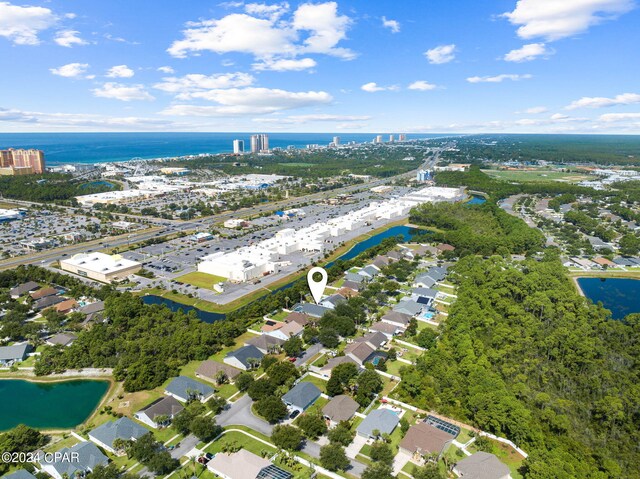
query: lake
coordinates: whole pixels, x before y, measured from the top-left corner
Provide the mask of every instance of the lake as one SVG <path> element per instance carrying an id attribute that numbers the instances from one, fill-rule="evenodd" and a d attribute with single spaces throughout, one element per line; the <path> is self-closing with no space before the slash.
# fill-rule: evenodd
<path id="1" fill-rule="evenodd" d="M 208 323 L 212 323 L 215 321 L 227 318 L 225 314 L 204 311 L 192 306 L 181 303 L 155 295 L 144 295 L 142 298 L 144 304 L 151 305 L 163 305 L 167 307 L 172 311 L 177 312 L 178 310 L 182 310 L 186 313 L 191 311 L 195 311 L 199 319 Z"/>
<path id="2" fill-rule="evenodd" d="M 87 380 L 74 380 L 44 383 L 10 379 L 0 381 L 0 431 L 7 430 L 21 424 L 41 429 L 65 429 L 72 428 L 84 422 L 96 408 L 109 387 L 109 381 Z"/>
<path id="3" fill-rule="evenodd" d="M 366 250 L 380 244 L 384 239 L 401 235 L 405 241 L 409 241 L 413 236 L 419 232 L 425 232 L 406 226 L 394 226 L 354 245 L 353 247 L 337 259 L 346 260 L 352 259 Z M 194 307 L 155 295 L 146 295 L 142 297 L 144 303 L 149 305 L 156 304 L 164 305 L 173 311 L 183 310 L 184 312 L 195 311 L 199 319 L 205 322 L 210 323 L 227 318 L 225 314 L 204 311 Z M 273 294 L 288 289 L 293 285 L 295 281 L 293 281 L 272 291 L 268 294 Z M 331 267 L 335 261 L 323 266 L 327 268 Z"/>
<path id="4" fill-rule="evenodd" d="M 612 315 L 613 319 L 622 319 L 627 315 L 633 313 L 640 313 L 640 280 L 623 278 L 588 278 L 585 277 L 577 279 L 579 285 L 586 297 L 595 303 L 602 302 L 603 306 L 612 311 Z"/>

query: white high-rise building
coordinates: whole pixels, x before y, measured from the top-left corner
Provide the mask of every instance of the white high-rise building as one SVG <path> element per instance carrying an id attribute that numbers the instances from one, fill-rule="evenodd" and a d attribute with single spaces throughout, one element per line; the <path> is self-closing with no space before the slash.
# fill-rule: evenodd
<path id="1" fill-rule="evenodd" d="M 399 134 L 399 141 L 402 142 L 406 141 L 406 134 Z"/>
<path id="2" fill-rule="evenodd" d="M 375 141 L 376 144 L 381 144 L 383 142 L 382 135 L 377 135 Z"/>
<path id="3" fill-rule="evenodd" d="M 338 136 L 334 136 L 333 138 L 333 142 L 334 146 L 339 146 L 341 141 L 341 138 Z"/>
<path id="4" fill-rule="evenodd" d="M 256 134 L 251 136 L 251 153 L 257 153 L 264 152 L 269 150 L 269 139 L 267 134 Z"/>
<path id="5" fill-rule="evenodd" d="M 235 139 L 237 140 L 233 140 L 233 150 L 234 154 L 242 154 L 244 151 L 244 142 L 243 140 Z"/>
<path id="6" fill-rule="evenodd" d="M 394 140 L 394 136 L 395 135 L 391 134 L 389 136 L 389 142 L 393 143 L 395 139 Z"/>

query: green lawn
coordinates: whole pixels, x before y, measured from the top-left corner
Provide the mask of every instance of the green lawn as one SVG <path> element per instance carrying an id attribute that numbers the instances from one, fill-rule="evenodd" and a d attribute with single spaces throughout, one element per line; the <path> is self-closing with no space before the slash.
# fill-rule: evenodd
<path id="1" fill-rule="evenodd" d="M 301 382 L 308 382 L 313 384 L 319 388 L 322 393 L 326 394 L 326 389 L 327 381 L 324 380 L 310 375 L 308 375 L 304 377 Z"/>
<path id="2" fill-rule="evenodd" d="M 262 456 L 263 451 L 267 451 L 271 454 L 275 453 L 277 449 L 275 446 L 269 446 L 246 435 L 239 432 L 232 431 L 225 434 L 206 449 L 206 452 L 215 453 L 221 452 L 225 444 L 236 444 L 242 448 L 251 452 L 259 456 Z"/>
<path id="3" fill-rule="evenodd" d="M 206 289 L 213 290 L 213 285 L 218 283 L 228 281 L 224 277 L 212 275 L 200 272 L 193 272 L 177 277 L 176 280 L 177 281 L 196 286 L 202 288 Z"/>
<path id="4" fill-rule="evenodd" d="M 508 181 L 531 182 L 564 181 L 562 182 L 577 183 L 590 178 L 589 176 L 578 173 L 564 172 L 540 169 L 540 170 L 525 171 L 523 170 L 512 171 L 500 170 L 484 170 L 484 172 L 490 176 Z"/>

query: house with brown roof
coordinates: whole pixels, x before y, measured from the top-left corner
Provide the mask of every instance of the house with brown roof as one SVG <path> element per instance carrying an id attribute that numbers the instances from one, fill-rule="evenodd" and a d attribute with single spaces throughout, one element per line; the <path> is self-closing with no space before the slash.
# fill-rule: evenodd
<path id="1" fill-rule="evenodd" d="M 431 425 L 424 422 L 421 422 L 410 427 L 399 445 L 400 451 L 417 459 L 433 454 L 440 456 L 451 443 L 454 439 L 454 436 Z"/>
<path id="2" fill-rule="evenodd" d="M 272 353 L 280 350 L 285 341 L 283 339 L 267 334 L 262 334 L 246 341 L 245 344 L 252 346 L 258 349 L 263 355 Z"/>
<path id="3" fill-rule="evenodd" d="M 336 293 L 346 298 L 350 298 L 358 295 L 358 291 L 352 289 L 348 287 L 341 287 Z"/>
<path id="4" fill-rule="evenodd" d="M 285 341 L 294 336 L 299 336 L 305 328 L 298 323 L 293 321 L 292 322 L 286 323 L 280 328 L 272 331 L 266 332 L 265 334 Z"/>
<path id="5" fill-rule="evenodd" d="M 343 283 L 341 290 L 346 289 L 353 290 L 351 291 L 359 292 L 362 288 L 363 290 L 363 285 L 360 283 L 353 281 L 349 280 L 345 280 Z"/>
<path id="6" fill-rule="evenodd" d="M 601 266 L 612 267 L 616 267 L 617 265 L 611 261 L 603 257 L 599 257 L 593 259 L 594 262 Z"/>
<path id="7" fill-rule="evenodd" d="M 495 455 L 480 451 L 459 461 L 453 468 L 453 472 L 459 477 L 466 479 L 511 479 L 510 469 L 498 459 Z"/>
<path id="8" fill-rule="evenodd" d="M 62 314 L 66 314 L 70 312 L 75 309 L 78 305 L 77 301 L 74 299 L 68 299 L 61 302 L 56 305 L 56 310 L 57 312 Z"/>
<path id="9" fill-rule="evenodd" d="M 304 327 L 313 319 L 308 315 L 303 313 L 297 312 L 292 312 L 284 318 L 284 322 L 287 323 L 294 322 Z"/>
<path id="10" fill-rule="evenodd" d="M 29 294 L 33 300 L 36 300 L 50 296 L 52 296 L 58 294 L 58 290 L 52 287 L 47 287 L 35 291 Z"/>
<path id="11" fill-rule="evenodd" d="M 226 364 L 211 360 L 204 360 L 195 372 L 196 377 L 204 379 L 214 383 L 218 384 L 218 380 L 219 374 L 223 373 L 229 382 L 233 382 L 234 380 L 242 371 L 227 364 Z"/>
<path id="12" fill-rule="evenodd" d="M 411 315 L 396 311 L 390 311 L 383 315 L 381 319 L 382 322 L 391 324 L 402 328 L 406 328 L 409 324 L 412 317 Z"/>
<path id="13" fill-rule="evenodd" d="M 365 341 L 359 342 L 353 342 L 347 345 L 347 346 L 344 350 L 345 356 L 349 357 L 355 361 L 358 365 L 362 366 L 366 361 L 375 351 L 373 347 Z"/>
<path id="14" fill-rule="evenodd" d="M 280 329 L 286 324 L 283 322 L 271 320 L 267 320 L 265 324 L 260 328 L 263 333 L 267 333 Z"/>
<path id="15" fill-rule="evenodd" d="M 153 402 L 144 408 L 135 413 L 134 417 L 140 421 L 154 428 L 168 424 L 172 419 L 184 409 L 184 407 L 177 399 L 172 396 L 165 396 Z M 164 422 L 159 423 L 160 419 Z"/>
<path id="16" fill-rule="evenodd" d="M 358 403 L 350 397 L 346 395 L 338 395 L 331 399 L 329 403 L 324 406 L 322 410 L 323 416 L 330 422 L 330 426 L 334 427 L 342 421 L 348 421 L 354 416 L 359 407 Z"/>
<path id="17" fill-rule="evenodd" d="M 400 334 L 405 330 L 399 326 L 384 322 L 380 321 L 372 324 L 369 328 L 370 331 L 379 332 L 383 334 L 390 340 L 396 335 Z"/>
<path id="18" fill-rule="evenodd" d="M 436 246 L 436 249 L 440 252 L 450 251 L 454 251 L 455 249 L 455 247 L 449 244 L 441 243 Z"/>
<path id="19" fill-rule="evenodd" d="M 292 479 L 292 474 L 274 465 L 267 459 L 261 457 L 245 449 L 241 449 L 233 453 L 218 453 L 207 463 L 207 467 L 211 472 L 224 479 L 250 479 L 263 478 Z"/>

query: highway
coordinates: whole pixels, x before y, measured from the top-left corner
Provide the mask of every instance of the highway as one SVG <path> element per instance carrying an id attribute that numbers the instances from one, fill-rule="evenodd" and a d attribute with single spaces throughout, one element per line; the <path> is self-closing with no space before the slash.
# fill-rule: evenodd
<path id="1" fill-rule="evenodd" d="M 301 203 L 320 201 L 343 194 L 348 194 L 358 190 L 369 189 L 401 179 L 414 177 L 417 170 L 387 178 L 377 179 L 369 182 L 352 185 L 336 189 L 254 206 L 234 211 L 229 211 L 195 220 L 171 220 L 149 217 L 142 217 L 153 225 L 151 229 L 70 245 L 30 254 L 7 259 L 0 261 L 0 270 L 12 269 L 21 265 L 35 265 L 49 263 L 80 253 L 107 248 L 113 248 L 142 242 L 149 239 L 162 237 L 182 232 L 190 232 L 208 228 L 232 218 L 249 217 L 270 211 L 289 209 Z M 431 169 L 438 160 L 439 156 L 438 150 L 432 158 L 420 167 L 424 169 Z M 18 205 L 29 206 L 43 206 L 42 204 L 23 201 L 5 200 Z M 71 213 L 80 214 L 84 212 L 83 208 L 65 207 Z M 134 217 L 140 220 L 140 216 L 117 214 L 122 217 Z"/>

